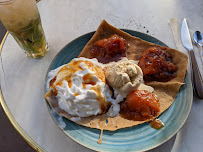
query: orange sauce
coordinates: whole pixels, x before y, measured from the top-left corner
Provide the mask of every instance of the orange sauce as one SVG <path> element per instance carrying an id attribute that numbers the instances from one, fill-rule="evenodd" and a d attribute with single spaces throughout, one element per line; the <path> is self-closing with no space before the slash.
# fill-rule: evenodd
<path id="1" fill-rule="evenodd" d="M 83 78 L 84 83 L 83 84 L 83 88 L 86 88 L 86 85 L 91 84 L 92 85 L 96 85 L 96 82 L 94 82 L 94 75 L 89 73 L 83 76 Z"/>
<path id="2" fill-rule="evenodd" d="M 78 96 L 80 94 L 76 92 L 75 94 L 74 92 L 74 96 Z"/>
<path id="3" fill-rule="evenodd" d="M 150 122 L 150 126 L 155 129 L 159 129 L 163 127 L 164 127 L 164 126 L 163 122 L 159 119 L 155 118 L 157 119 L 155 119 Z"/>
<path id="4" fill-rule="evenodd" d="M 104 96 L 102 95 L 101 90 L 101 86 L 99 85 L 96 86 L 94 86 L 89 90 L 94 90 L 96 92 L 97 96 L 96 100 L 97 98 L 97 100 L 100 104 L 100 108 L 102 112 L 107 112 L 107 109 L 110 104 L 111 103 L 106 101 Z"/>
<path id="5" fill-rule="evenodd" d="M 98 140 L 98 144 L 101 144 L 102 142 L 103 129 L 104 128 L 101 129 L 100 138 Z"/>
<path id="6" fill-rule="evenodd" d="M 101 130 L 98 141 L 98 144 L 102 144 L 102 138 L 104 126 L 106 125 L 106 121 L 107 119 L 106 118 L 102 118 L 98 124 L 99 126 L 100 131 Z"/>
<path id="7" fill-rule="evenodd" d="M 49 85 L 52 86 L 56 80 L 56 76 L 50 81 Z"/>
<path id="8" fill-rule="evenodd" d="M 121 108 L 120 112 L 121 116 L 127 119 L 132 120 L 139 121 L 143 121 L 149 119 L 151 119 L 157 115 L 160 110 L 159 108 L 158 99 L 153 93 L 143 90 L 137 90 L 128 94 L 128 95 L 125 102 L 121 104 Z"/>
<path id="9" fill-rule="evenodd" d="M 120 36 L 119 37 L 116 33 L 108 38 L 102 39 L 95 42 L 91 50 L 90 51 L 90 55 L 93 57 L 97 58 L 99 62 L 103 63 L 107 63 L 111 61 L 117 61 L 122 57 L 126 56 L 126 50 L 127 50 L 129 46 L 126 40 Z"/>
<path id="10" fill-rule="evenodd" d="M 145 80 L 150 81 L 161 81 L 163 82 L 171 80 L 174 76 L 174 75 L 177 70 L 177 66 L 173 64 L 173 62 L 172 58 L 169 53 L 164 50 L 167 48 L 163 47 L 152 47 L 150 48 L 149 48 L 144 51 L 138 64 L 141 68 L 143 72 L 143 76 Z"/>
<path id="11" fill-rule="evenodd" d="M 93 62 L 80 60 L 78 61 L 72 60 L 69 64 L 68 62 L 68 66 L 65 66 L 61 68 L 58 72 L 56 77 L 50 81 L 50 86 L 54 85 L 55 86 L 60 85 L 58 86 L 62 86 L 62 81 L 65 80 L 69 83 L 69 87 L 73 86 L 72 85 L 72 83 L 71 79 L 73 76 L 73 75 L 75 72 L 83 70 L 80 66 L 80 63 L 84 62 L 87 67 L 94 72 L 95 72 L 96 76 L 100 79 L 101 79 L 101 81 L 105 82 L 105 76 L 103 71 L 101 67 L 97 66 L 93 66 L 95 65 L 92 63 Z M 85 83 L 90 77 L 91 76 L 87 74 L 83 79 Z M 61 76 L 62 74 L 62 79 L 61 78 L 59 82 L 56 82 L 58 76 Z M 89 84 L 93 84 L 96 82 L 93 82 L 93 76 L 90 82 L 89 80 Z M 63 77 L 65 75 L 67 76 Z M 55 87 L 52 88 L 55 89 Z"/>

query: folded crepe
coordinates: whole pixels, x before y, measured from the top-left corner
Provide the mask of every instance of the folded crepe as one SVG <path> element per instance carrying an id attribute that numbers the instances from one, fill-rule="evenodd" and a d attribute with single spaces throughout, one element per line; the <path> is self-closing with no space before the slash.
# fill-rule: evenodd
<path id="1" fill-rule="evenodd" d="M 160 109 L 159 115 L 169 108 L 174 101 L 177 95 L 182 84 L 184 84 L 184 79 L 186 71 L 188 59 L 188 56 L 177 50 L 169 48 L 166 48 L 165 52 L 166 50 L 170 54 L 173 59 L 173 63 L 177 66 L 177 70 L 174 78 L 167 82 L 161 82 L 155 81 L 147 82 L 146 84 L 153 87 L 154 91 L 153 93 L 157 95 L 159 99 Z M 108 24 L 104 19 L 93 36 L 86 45 L 81 52 L 78 57 L 94 58 L 90 55 L 90 51 L 95 42 L 101 39 L 107 38 L 114 34 L 116 34 L 124 38 L 130 46 L 127 50 L 126 55 L 128 59 L 135 60 L 139 60 L 139 58 L 142 54 L 143 51 L 151 47 L 161 47 L 158 45 L 154 44 L 133 36 Z M 59 108 L 58 102 L 55 96 L 53 91 L 49 90 L 45 95 L 45 97 L 52 108 L 56 110 L 57 113 L 76 123 L 87 127 L 107 130 L 114 131 L 118 129 L 135 126 L 136 125 L 141 124 L 150 120 L 141 121 L 137 121 L 129 120 L 123 118 L 119 115 L 112 118 L 108 118 L 108 123 L 105 123 L 107 118 L 106 114 L 97 115 L 79 119 L 76 117 L 72 116 L 63 110 Z"/>

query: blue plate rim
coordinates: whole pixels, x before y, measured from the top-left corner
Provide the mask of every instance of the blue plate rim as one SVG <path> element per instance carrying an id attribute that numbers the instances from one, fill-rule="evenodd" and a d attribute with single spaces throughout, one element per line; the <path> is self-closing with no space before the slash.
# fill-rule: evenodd
<path id="1" fill-rule="evenodd" d="M 187 114 L 186 115 L 184 121 L 181 121 L 181 124 L 180 124 L 178 129 L 172 134 L 164 140 L 158 144 L 151 147 L 147 149 L 141 150 L 143 151 L 147 151 L 155 148 L 161 145 L 173 137 L 182 127 L 186 121 L 188 117 L 191 110 L 192 105 L 193 95 L 191 95 L 189 100 L 187 100 L 191 102 L 190 103 Z M 86 145 L 82 143 L 81 143 L 73 137 L 71 136 L 59 125 L 51 111 L 51 107 L 49 105 L 47 101 L 46 100 L 46 105 L 51 116 L 55 123 L 63 133 L 77 143 L 87 148 L 92 150 L 99 151 L 98 149 L 95 149 Z M 51 70 L 51 66 L 62 51 L 63 50 L 69 45 L 75 41 L 76 41 L 81 38 L 91 34 L 93 34 L 97 31 L 94 31 L 87 33 L 80 36 L 71 41 L 62 48 L 56 55 L 52 60 L 46 73 L 45 81 L 45 83 L 47 79 L 47 75 L 50 70 Z M 127 33 L 130 32 L 135 32 L 139 34 L 149 36 L 147 37 L 152 38 L 158 42 L 162 43 L 164 46 L 168 46 L 166 44 L 154 37 L 144 33 L 137 31 L 126 29 L 120 29 Z M 191 91 L 192 89 L 192 85 L 190 77 L 188 74 L 188 72 L 186 72 L 187 77 L 188 75 L 189 82 L 188 84 L 190 88 Z M 46 84 L 44 88 L 45 92 L 46 92 Z M 78 124 L 75 123 L 77 126 Z M 73 123 L 75 122 L 71 122 Z M 83 125 L 82 127 L 84 127 Z M 124 127 L 123 129 L 125 129 Z"/>

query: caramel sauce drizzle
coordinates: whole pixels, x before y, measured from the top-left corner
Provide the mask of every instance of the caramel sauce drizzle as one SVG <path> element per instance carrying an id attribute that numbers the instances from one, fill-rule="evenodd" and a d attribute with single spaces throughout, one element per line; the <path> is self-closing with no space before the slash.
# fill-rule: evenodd
<path id="1" fill-rule="evenodd" d="M 160 119 L 156 118 L 154 119 L 150 122 L 150 126 L 155 129 L 159 129 L 165 126 L 164 124 Z"/>
<path id="2" fill-rule="evenodd" d="M 98 140 L 98 144 L 101 144 L 102 142 L 103 129 L 101 129 L 100 138 Z"/>
<path id="3" fill-rule="evenodd" d="M 99 129 L 101 130 L 100 137 L 101 138 L 99 138 L 97 143 L 100 144 L 102 143 L 102 138 L 104 126 L 104 125 L 108 124 L 105 122 L 109 119 L 107 118 L 105 118 L 101 120 L 99 124 Z"/>

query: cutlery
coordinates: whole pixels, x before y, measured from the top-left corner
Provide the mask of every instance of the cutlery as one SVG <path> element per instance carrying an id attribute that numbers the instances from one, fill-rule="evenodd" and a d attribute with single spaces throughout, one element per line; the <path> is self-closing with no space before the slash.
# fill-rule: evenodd
<path id="1" fill-rule="evenodd" d="M 203 44 L 203 34 L 201 32 L 197 31 L 194 33 L 193 39 L 194 43 L 198 46 L 200 55 L 200 56 L 203 64 L 203 48 L 202 50 Z"/>
<path id="2" fill-rule="evenodd" d="M 186 19 L 184 17 L 183 23 L 182 21 L 181 34 L 181 38 L 183 46 L 189 51 L 190 59 L 190 65 L 192 66 L 191 71 L 192 69 L 192 79 L 194 83 L 194 87 L 196 95 L 201 99 L 203 99 L 203 81 L 201 77 L 197 63 L 195 57 L 192 44 L 190 35 Z"/>

